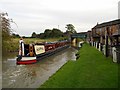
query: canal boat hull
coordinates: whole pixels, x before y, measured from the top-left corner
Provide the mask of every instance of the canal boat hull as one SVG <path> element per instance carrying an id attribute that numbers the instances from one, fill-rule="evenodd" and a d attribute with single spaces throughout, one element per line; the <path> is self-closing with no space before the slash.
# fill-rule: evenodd
<path id="1" fill-rule="evenodd" d="M 49 46 L 48 48 L 47 46 L 48 50 L 47 51 L 45 47 L 44 51 L 42 51 L 43 53 L 37 54 L 33 57 L 29 56 L 26 56 L 18 55 L 17 60 L 17 62 L 16 62 L 18 65 L 23 64 L 32 64 L 37 62 L 41 60 L 46 57 L 50 56 L 58 52 L 63 50 L 68 47 L 69 47 L 69 44 L 65 44 L 61 46 L 56 47 L 58 48 L 52 48 L 55 47 L 55 43 L 47 45 Z M 50 48 L 49 50 L 49 47 L 51 47 Z M 43 47 L 43 45 L 41 46 Z M 43 50 L 43 48 L 41 49 Z M 38 46 L 38 45 L 37 44 L 37 46 Z M 41 48 L 41 47 L 40 46 L 40 48 Z M 38 48 L 37 47 L 37 49 L 38 49 Z M 25 51 L 24 52 L 25 54 Z M 38 53 L 39 53 L 39 52 L 38 51 Z M 41 51 L 40 51 L 40 52 L 41 52 Z"/>
<path id="2" fill-rule="evenodd" d="M 69 45 L 62 47 L 52 51 L 44 53 L 44 54 L 37 55 L 36 57 L 22 57 L 19 61 L 19 58 L 17 62 L 18 65 L 22 64 L 26 64 L 24 65 L 28 64 L 32 64 L 36 63 L 41 60 L 52 55 L 65 49 L 69 47 Z"/>
<path id="3" fill-rule="evenodd" d="M 36 57 L 23 57 L 19 60 L 18 58 L 17 62 L 18 66 L 20 64 L 32 64 L 37 62 L 37 61 Z"/>

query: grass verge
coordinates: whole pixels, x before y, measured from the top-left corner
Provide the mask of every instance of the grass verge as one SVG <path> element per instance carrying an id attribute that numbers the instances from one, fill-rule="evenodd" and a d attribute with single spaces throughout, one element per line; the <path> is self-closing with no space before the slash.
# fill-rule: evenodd
<path id="1" fill-rule="evenodd" d="M 59 71 L 52 76 L 42 85 L 41 85 L 39 89 L 42 88 L 117 88 L 118 86 L 118 66 L 117 64 L 112 62 L 112 58 L 108 57 L 107 59 L 103 54 L 93 47 L 91 47 L 87 44 L 84 44 L 82 48 L 79 50 L 78 54 L 80 54 L 80 56 L 76 62 L 70 61 L 63 66 Z"/>
<path id="2" fill-rule="evenodd" d="M 3 41 L 2 46 L 2 51 L 6 53 L 6 52 L 17 51 L 18 51 L 19 47 L 19 42 L 20 38 L 12 38 L 8 41 Z M 23 41 L 24 39 L 24 43 L 28 44 L 32 43 L 43 42 L 51 42 L 59 40 L 59 38 L 43 39 L 35 38 L 24 38 Z"/>

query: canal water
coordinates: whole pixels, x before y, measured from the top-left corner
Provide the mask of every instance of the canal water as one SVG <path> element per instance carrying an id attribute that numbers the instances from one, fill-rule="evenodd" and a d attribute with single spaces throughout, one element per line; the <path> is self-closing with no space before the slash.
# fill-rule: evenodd
<path id="1" fill-rule="evenodd" d="M 9 53 L 4 56 L 3 55 L 2 68 L 2 88 L 37 88 L 47 80 L 48 80 L 51 75 L 52 75 L 62 66 L 69 60 L 74 60 L 74 61 L 76 60 L 75 53 L 78 51 L 74 48 L 70 47 L 53 55 L 42 60 L 37 63 L 29 65 L 16 65 L 16 57 L 17 53 Z"/>

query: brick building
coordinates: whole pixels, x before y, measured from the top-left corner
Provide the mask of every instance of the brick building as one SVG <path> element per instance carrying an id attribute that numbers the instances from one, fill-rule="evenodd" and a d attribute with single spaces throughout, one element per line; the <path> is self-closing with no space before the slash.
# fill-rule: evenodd
<path id="1" fill-rule="evenodd" d="M 92 29 L 92 34 L 93 42 L 101 42 L 99 43 L 104 44 L 108 43 L 108 45 L 119 45 L 120 43 L 120 19 L 116 19 L 118 20 L 114 20 L 112 21 L 99 24 L 98 24 L 94 27 Z M 107 37 L 107 41 L 106 43 L 106 39 Z"/>
<path id="2" fill-rule="evenodd" d="M 92 40 L 91 41 L 92 37 L 92 32 L 90 30 L 87 32 L 87 36 L 86 39 L 89 44 Z"/>

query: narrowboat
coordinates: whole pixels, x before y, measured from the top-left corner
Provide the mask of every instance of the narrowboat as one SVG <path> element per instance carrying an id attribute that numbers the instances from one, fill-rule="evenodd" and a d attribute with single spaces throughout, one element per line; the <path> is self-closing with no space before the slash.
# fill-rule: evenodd
<path id="1" fill-rule="evenodd" d="M 38 62 L 38 61 L 43 59 L 44 58 L 56 53 L 57 52 L 63 50 L 65 48 L 69 47 L 69 41 L 67 40 L 52 42 L 39 43 L 31 44 L 24 44 L 23 40 L 21 38 L 19 48 L 19 56 L 18 54 L 16 62 L 19 66 L 19 64 L 32 64 Z"/>

